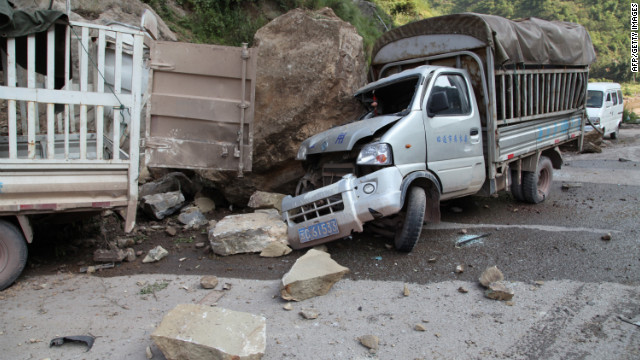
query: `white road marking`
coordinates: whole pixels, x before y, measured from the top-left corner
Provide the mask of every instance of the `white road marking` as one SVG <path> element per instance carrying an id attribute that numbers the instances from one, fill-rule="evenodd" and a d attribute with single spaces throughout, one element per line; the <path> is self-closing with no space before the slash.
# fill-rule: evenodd
<path id="1" fill-rule="evenodd" d="M 486 228 L 501 229 L 509 229 L 513 228 L 524 229 L 538 230 L 552 232 L 585 232 L 602 234 L 611 233 L 620 233 L 623 231 L 608 229 L 603 229 L 579 227 L 550 226 L 548 225 L 530 225 L 524 224 L 518 225 L 490 224 L 468 224 L 462 223 L 442 222 L 438 224 L 429 224 L 424 226 L 425 229 L 443 230 L 452 229 Z"/>

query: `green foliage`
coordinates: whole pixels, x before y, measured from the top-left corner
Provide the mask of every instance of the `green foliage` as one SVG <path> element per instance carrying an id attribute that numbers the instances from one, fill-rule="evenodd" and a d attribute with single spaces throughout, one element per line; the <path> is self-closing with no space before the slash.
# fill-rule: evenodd
<path id="1" fill-rule="evenodd" d="M 640 96 L 640 84 L 639 84 L 635 82 L 630 82 L 626 83 L 622 83 L 621 85 L 624 97 L 631 96 Z"/>
<path id="2" fill-rule="evenodd" d="M 195 239 L 195 236 L 192 236 L 188 237 L 179 237 L 174 240 L 174 244 L 189 243 L 193 243 Z"/>
<path id="3" fill-rule="evenodd" d="M 623 121 L 624 123 L 633 124 L 640 124 L 640 116 L 634 112 L 630 110 L 625 108 L 623 111 Z"/>
<path id="4" fill-rule="evenodd" d="M 154 294 L 158 291 L 165 289 L 170 284 L 167 282 L 155 282 L 154 284 L 150 284 L 140 289 L 139 294 L 141 295 Z"/>

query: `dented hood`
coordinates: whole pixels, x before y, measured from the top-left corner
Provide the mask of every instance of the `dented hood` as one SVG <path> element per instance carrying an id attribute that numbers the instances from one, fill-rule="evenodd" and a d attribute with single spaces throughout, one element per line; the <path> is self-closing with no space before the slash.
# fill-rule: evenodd
<path id="1" fill-rule="evenodd" d="M 403 116 L 393 115 L 385 115 L 358 121 L 330 129 L 306 139 L 301 145 L 301 150 L 306 148 L 306 154 L 315 154 L 327 152 L 333 152 L 348 151 L 352 150 L 356 142 L 361 139 L 372 135 L 380 129 L 399 120 Z"/>

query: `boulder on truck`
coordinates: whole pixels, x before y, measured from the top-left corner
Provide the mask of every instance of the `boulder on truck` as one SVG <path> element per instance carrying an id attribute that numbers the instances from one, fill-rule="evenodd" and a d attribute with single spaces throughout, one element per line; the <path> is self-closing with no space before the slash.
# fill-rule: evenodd
<path id="1" fill-rule="evenodd" d="M 301 143 L 296 159 L 302 160 L 306 173 L 297 186 L 295 197 L 289 195 L 282 201 L 283 219 L 287 222 L 289 242 L 293 248 L 307 247 L 346 237 L 355 232 L 362 232 L 365 223 L 378 227 L 394 238 L 395 246 L 399 251 L 411 251 L 419 239 L 424 222 L 440 222 L 440 201 L 471 195 L 489 196 L 503 190 L 510 191 L 516 200 L 539 204 L 549 196 L 553 170 L 562 167 L 559 145 L 575 141 L 581 146 L 586 115 L 585 106 L 589 66 L 596 59 L 588 32 L 578 24 L 530 19 L 514 21 L 495 16 L 466 13 L 426 19 L 386 32 L 374 45 L 370 73 L 371 83 L 357 91 L 355 97 L 364 105 L 365 113 L 360 119 L 315 135 Z"/>
<path id="2" fill-rule="evenodd" d="M 124 214 L 126 233 L 134 228 L 138 203 L 138 182 L 141 146 L 144 148 L 144 165 L 151 167 L 237 171 L 238 176 L 251 170 L 256 63 L 256 49 L 154 40 L 154 16 L 149 12 L 142 14 L 141 26 L 102 25 L 70 21 L 67 14 L 51 10 L 40 10 L 36 15 L 13 9 L 6 0 L 0 0 L 0 11 L 3 21 L 0 42 L 3 77 L 0 86 L 0 99 L 8 110 L 0 116 L 0 273 L 0 290 L 9 286 L 18 278 L 27 261 L 28 246 L 34 239 L 33 224 L 54 213 L 71 212 L 96 212 L 112 209 Z M 11 30 L 9 26 L 23 24 Z M 146 120 L 140 124 L 143 112 Z"/>

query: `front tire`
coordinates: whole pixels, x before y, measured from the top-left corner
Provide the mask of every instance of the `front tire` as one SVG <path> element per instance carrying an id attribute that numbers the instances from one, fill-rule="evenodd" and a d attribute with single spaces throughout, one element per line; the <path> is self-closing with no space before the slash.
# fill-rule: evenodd
<path id="1" fill-rule="evenodd" d="M 398 251 L 407 252 L 412 251 L 420 236 L 424 221 L 424 217 L 426 209 L 426 194 L 424 189 L 418 186 L 412 186 L 407 193 L 407 199 L 403 210 L 400 215 L 402 220 L 400 226 L 402 227 L 396 232 L 395 239 L 395 246 Z"/>
<path id="2" fill-rule="evenodd" d="M 553 173 L 553 169 L 551 161 L 547 156 L 541 156 L 539 160 L 536 172 L 523 172 L 522 177 L 522 185 L 524 198 L 527 202 L 535 204 L 542 202 L 549 196 L 551 188 Z"/>
<path id="3" fill-rule="evenodd" d="M 11 285 L 20 275 L 26 264 L 28 251 L 25 239 L 20 230 L 13 224 L 4 220 L 0 220 L 0 291 Z"/>

